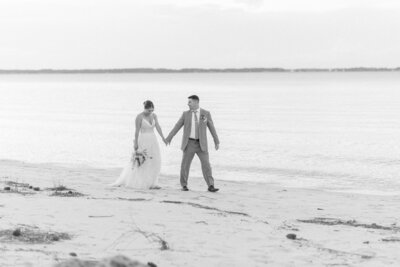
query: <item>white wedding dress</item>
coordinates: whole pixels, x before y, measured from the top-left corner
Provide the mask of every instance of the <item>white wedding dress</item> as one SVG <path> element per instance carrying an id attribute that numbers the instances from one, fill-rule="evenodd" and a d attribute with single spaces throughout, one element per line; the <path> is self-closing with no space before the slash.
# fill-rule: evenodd
<path id="1" fill-rule="evenodd" d="M 144 163 L 139 166 L 136 163 L 133 167 L 133 163 L 131 162 L 125 167 L 119 177 L 111 186 L 124 186 L 132 188 L 141 189 L 146 189 L 157 188 L 158 178 L 161 168 L 161 154 L 159 144 L 154 131 L 155 125 L 155 121 L 153 118 L 153 122 L 151 125 L 146 119 L 142 119 L 139 137 L 138 140 L 138 151 L 142 151 L 146 150 L 147 154 L 147 157 Z"/>

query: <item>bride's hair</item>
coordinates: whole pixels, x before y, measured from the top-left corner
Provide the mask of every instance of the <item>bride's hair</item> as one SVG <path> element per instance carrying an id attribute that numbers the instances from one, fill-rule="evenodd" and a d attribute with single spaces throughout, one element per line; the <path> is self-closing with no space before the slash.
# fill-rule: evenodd
<path id="1" fill-rule="evenodd" d="M 154 110 L 154 105 L 152 101 L 148 100 L 146 100 L 143 104 L 145 109 L 148 109 L 153 108 Z"/>

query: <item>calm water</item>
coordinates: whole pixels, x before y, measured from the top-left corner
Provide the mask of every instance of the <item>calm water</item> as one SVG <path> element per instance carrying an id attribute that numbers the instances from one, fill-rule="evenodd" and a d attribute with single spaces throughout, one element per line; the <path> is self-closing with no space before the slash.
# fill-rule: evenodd
<path id="1" fill-rule="evenodd" d="M 154 101 L 161 125 L 165 134 L 170 131 L 186 106 L 187 96 L 195 93 L 201 97 L 201 106 L 211 111 L 222 143 L 220 152 L 211 151 L 211 159 L 216 179 L 261 181 L 289 186 L 345 191 L 387 194 L 400 194 L 400 73 L 269 73 L 263 74 L 138 74 L 88 75 L 0 75 L 0 160 L 9 159 L 38 163 L 56 163 L 74 166 L 85 165 L 103 168 L 123 167 L 129 159 L 132 144 L 135 115 L 141 111 L 144 100 L 149 99 Z M 181 131 L 174 139 L 171 147 L 163 148 L 163 175 L 178 175 L 181 157 L 180 147 Z M 195 179 L 201 176 L 200 164 L 196 158 L 193 164 L 191 176 Z"/>

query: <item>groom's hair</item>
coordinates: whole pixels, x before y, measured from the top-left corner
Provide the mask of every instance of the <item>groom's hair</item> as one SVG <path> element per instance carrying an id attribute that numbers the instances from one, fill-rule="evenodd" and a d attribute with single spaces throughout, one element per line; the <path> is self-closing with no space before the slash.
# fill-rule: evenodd
<path id="1" fill-rule="evenodd" d="M 200 101 L 199 97 L 196 95 L 192 95 L 187 98 L 189 99 L 196 100 L 198 103 Z"/>

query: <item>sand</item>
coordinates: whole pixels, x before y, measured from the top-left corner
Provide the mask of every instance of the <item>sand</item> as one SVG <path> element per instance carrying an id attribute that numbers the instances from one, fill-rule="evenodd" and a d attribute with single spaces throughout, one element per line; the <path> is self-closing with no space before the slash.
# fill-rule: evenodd
<path id="1" fill-rule="evenodd" d="M 96 169 L 79 166 L 73 168 L 60 165 L 44 164 L 28 164 L 20 162 L 2 160 L 0 166 L 0 230 L 27 229 L 56 233 L 67 233 L 71 239 L 50 241 L 46 243 L 24 242 L 17 238 L 7 238 L 0 235 L 0 266 L 51 266 L 70 257 L 74 252 L 80 259 L 95 260 L 120 254 L 145 263 L 152 262 L 160 266 L 400 266 L 400 260 L 400 196 L 382 196 L 329 192 L 308 189 L 286 188 L 275 185 L 258 183 L 217 181 L 215 185 L 222 190 L 217 193 L 208 193 L 201 177 L 192 177 L 189 182 L 190 192 L 181 192 L 178 177 L 160 177 L 161 190 L 146 191 L 107 187 L 119 174 L 120 169 Z M 40 187 L 40 192 L 27 188 L 18 188 L 19 193 L 2 190 L 8 180 Z M 44 189 L 60 185 L 68 187 L 72 193 L 79 192 L 85 196 L 52 196 L 54 191 Z M 288 234 L 296 235 L 295 239 L 286 238 Z"/>

